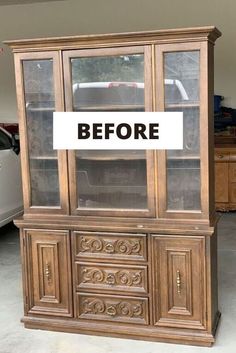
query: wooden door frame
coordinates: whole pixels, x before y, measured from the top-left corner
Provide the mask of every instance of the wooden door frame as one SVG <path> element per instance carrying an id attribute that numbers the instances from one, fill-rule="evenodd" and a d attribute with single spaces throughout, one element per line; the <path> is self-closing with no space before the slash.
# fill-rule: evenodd
<path id="1" fill-rule="evenodd" d="M 67 169 L 67 158 L 66 151 L 58 150 L 58 170 L 60 197 L 60 206 L 54 206 L 50 207 L 46 206 L 35 206 L 31 204 L 31 192 L 30 169 L 30 158 L 28 146 L 27 116 L 25 107 L 26 105 L 24 88 L 23 61 L 53 59 L 53 65 L 54 88 L 55 104 L 55 111 L 63 111 L 64 109 L 62 89 L 61 70 L 60 53 L 57 51 L 47 51 L 45 52 L 23 53 L 16 53 L 14 56 L 15 64 L 17 100 L 18 108 L 19 125 L 21 148 L 21 158 L 22 180 L 24 203 L 24 210 L 25 214 L 69 214 L 68 184 Z"/>
<path id="2" fill-rule="evenodd" d="M 144 54 L 144 60 L 145 102 L 145 111 L 153 111 L 152 92 L 153 91 L 152 84 L 152 59 L 151 46 L 149 45 L 145 46 L 130 46 L 115 48 L 87 49 L 65 50 L 63 54 L 64 82 L 65 96 L 65 111 L 73 111 L 72 93 L 72 83 L 70 59 L 73 58 L 86 57 L 109 56 L 121 55 Z M 155 172 L 154 167 L 154 151 L 146 151 L 147 158 L 146 160 L 147 176 L 147 197 L 148 209 L 116 209 L 112 210 L 108 209 L 82 208 L 78 208 L 77 201 L 76 172 L 75 151 L 70 150 L 68 154 L 69 184 L 71 215 L 111 216 L 130 217 L 155 217 L 155 187 L 154 176 Z"/>
<path id="3" fill-rule="evenodd" d="M 157 157 L 158 173 L 157 178 L 159 182 L 158 185 L 158 217 L 162 218 L 177 219 L 209 219 L 213 213 L 214 205 L 214 197 L 211 183 L 214 182 L 214 176 L 209 174 L 212 167 L 214 172 L 214 167 L 213 152 L 213 133 L 211 123 L 212 119 L 211 114 L 213 114 L 210 99 L 213 94 L 212 76 L 208 65 L 210 60 L 213 60 L 212 52 L 213 46 L 207 41 L 193 42 L 173 44 L 157 44 L 155 47 L 155 63 L 156 71 L 154 76 L 156 89 L 155 103 L 155 111 L 165 111 L 164 88 L 164 53 L 173 52 L 196 51 L 200 51 L 199 72 L 199 115 L 200 129 L 199 133 L 200 143 L 200 188 L 201 210 L 167 210 L 167 192 L 166 151 L 157 150 Z M 211 61 L 210 66 L 214 63 Z"/>

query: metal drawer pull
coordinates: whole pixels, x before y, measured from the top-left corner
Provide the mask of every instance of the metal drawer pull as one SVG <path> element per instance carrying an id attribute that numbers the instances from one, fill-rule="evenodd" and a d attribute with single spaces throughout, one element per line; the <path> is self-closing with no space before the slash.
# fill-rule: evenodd
<path id="1" fill-rule="evenodd" d="M 47 279 L 48 284 L 51 284 L 51 273 L 50 264 L 46 263 L 45 272 L 45 276 Z"/>
<path id="2" fill-rule="evenodd" d="M 181 271 L 177 270 L 177 275 L 176 280 L 177 290 L 178 294 L 181 294 L 181 279 L 180 272 Z"/>
<path id="3" fill-rule="evenodd" d="M 218 155 L 216 156 L 220 159 L 223 159 L 224 157 L 224 155 Z"/>

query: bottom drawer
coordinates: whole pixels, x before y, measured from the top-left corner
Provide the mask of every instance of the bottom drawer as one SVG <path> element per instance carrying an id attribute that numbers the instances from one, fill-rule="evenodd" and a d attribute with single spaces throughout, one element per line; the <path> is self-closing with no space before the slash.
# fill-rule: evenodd
<path id="1" fill-rule="evenodd" d="M 124 296 L 120 296 L 96 295 L 85 293 L 77 293 L 76 295 L 77 317 L 81 319 L 90 319 L 97 320 L 114 321 L 128 323 L 145 324 L 149 324 L 148 311 L 148 298 L 137 298 Z"/>

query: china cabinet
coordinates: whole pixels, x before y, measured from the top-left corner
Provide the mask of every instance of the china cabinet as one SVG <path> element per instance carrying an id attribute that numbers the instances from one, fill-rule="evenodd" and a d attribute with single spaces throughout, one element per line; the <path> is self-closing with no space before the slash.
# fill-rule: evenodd
<path id="1" fill-rule="evenodd" d="M 114 34 L 7 41 L 14 53 L 20 130 L 24 201 L 24 216 L 14 221 L 20 229 L 23 275 L 24 301 L 24 316 L 22 320 L 26 327 L 71 332 L 210 346 L 213 342 L 220 315 L 217 306 L 217 237 L 214 207 L 213 94 L 213 49 L 215 41 L 221 34 L 214 26 L 197 28 Z M 109 150 L 57 151 L 52 148 L 53 111 L 182 111 L 184 118 L 184 149 L 179 151 Z"/>

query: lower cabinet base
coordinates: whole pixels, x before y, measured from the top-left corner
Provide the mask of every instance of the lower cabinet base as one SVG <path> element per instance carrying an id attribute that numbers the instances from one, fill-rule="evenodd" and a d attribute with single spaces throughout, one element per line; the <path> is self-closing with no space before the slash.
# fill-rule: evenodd
<path id="1" fill-rule="evenodd" d="M 35 229 L 23 229 L 21 233 L 21 246 L 23 258 L 23 276 L 24 284 L 25 316 L 22 320 L 27 328 L 31 328 L 128 338 L 207 346 L 211 346 L 215 341 L 214 337 L 219 318 L 217 294 L 217 235 L 216 230 L 211 236 L 137 233 L 121 233 L 82 231 Z"/>
<path id="2" fill-rule="evenodd" d="M 106 336 L 120 338 L 162 342 L 210 347 L 215 341 L 215 335 L 221 314 L 218 310 L 214 321 L 215 325 L 212 335 L 207 332 L 202 330 L 195 330 L 167 328 L 163 328 L 152 326 L 140 327 L 140 325 L 134 326 L 122 324 L 105 323 L 86 321 L 82 320 L 80 321 L 72 319 L 54 319 L 25 316 L 22 320 L 26 328 L 33 329 L 37 329 L 54 331 L 102 336 Z"/>

